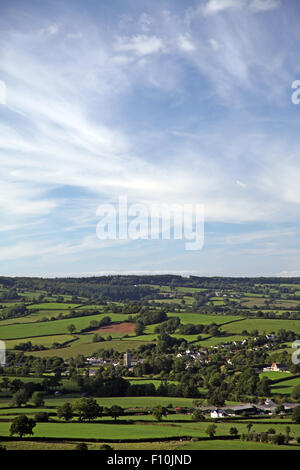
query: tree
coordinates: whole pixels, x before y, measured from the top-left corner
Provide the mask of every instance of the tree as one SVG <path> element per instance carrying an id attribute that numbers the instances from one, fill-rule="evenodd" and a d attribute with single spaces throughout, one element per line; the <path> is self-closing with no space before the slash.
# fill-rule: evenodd
<path id="1" fill-rule="evenodd" d="M 209 391 L 208 404 L 210 404 L 218 407 L 226 405 L 225 404 L 225 399 L 224 392 L 221 392 L 217 387 L 214 391 L 214 389 L 210 389 Z"/>
<path id="2" fill-rule="evenodd" d="M 113 405 L 109 410 L 109 412 L 110 416 L 114 418 L 115 422 L 116 420 L 116 419 L 124 413 L 124 412 L 123 408 L 117 405 Z"/>
<path id="3" fill-rule="evenodd" d="M 96 320 L 91 320 L 90 324 L 90 328 L 98 328 L 99 326 L 99 322 Z"/>
<path id="4" fill-rule="evenodd" d="M 207 435 L 211 438 L 213 438 L 216 432 L 217 428 L 218 427 L 214 424 L 212 424 L 208 426 L 205 431 Z"/>
<path id="5" fill-rule="evenodd" d="M 298 406 L 294 408 L 292 415 L 292 421 L 293 421 L 298 424 L 300 424 L 300 406 Z"/>
<path id="6" fill-rule="evenodd" d="M 280 404 L 282 405 L 278 405 L 275 410 L 276 415 L 277 414 L 281 414 L 280 413 L 285 411 L 285 409 L 284 405 Z"/>
<path id="7" fill-rule="evenodd" d="M 257 393 L 257 388 L 260 381 L 258 374 L 251 368 L 250 367 L 246 369 L 239 375 L 237 382 L 236 387 L 237 392 L 241 395 L 256 395 Z M 267 385 L 268 384 L 264 381 L 263 387 L 264 389 Z"/>
<path id="8" fill-rule="evenodd" d="M 233 436 L 237 436 L 238 434 L 238 429 L 235 427 L 231 427 L 229 431 L 230 435 Z"/>
<path id="9" fill-rule="evenodd" d="M 12 399 L 12 404 L 16 406 L 16 407 L 20 407 L 22 404 L 26 404 L 28 400 L 28 396 L 26 391 L 23 389 L 21 389 L 14 393 Z"/>
<path id="10" fill-rule="evenodd" d="M 152 415 L 159 421 L 161 421 L 164 416 L 166 415 L 167 411 L 167 409 L 166 408 L 159 405 L 152 409 Z"/>
<path id="11" fill-rule="evenodd" d="M 247 427 L 248 432 L 250 432 L 251 429 L 253 425 L 252 423 L 248 423 L 246 427 Z"/>
<path id="12" fill-rule="evenodd" d="M 34 392 L 31 398 L 31 400 L 34 404 L 37 408 L 38 407 L 44 406 L 44 400 L 41 393 L 36 391 L 37 392 Z"/>
<path id="13" fill-rule="evenodd" d="M 273 435 L 271 439 L 271 440 L 273 444 L 282 445 L 285 443 L 285 436 L 281 434 L 277 435 Z"/>
<path id="14" fill-rule="evenodd" d="M 35 364 L 34 369 L 36 373 L 36 375 L 40 377 L 41 376 L 43 376 L 44 371 L 45 373 L 45 368 L 44 364 L 40 361 Z"/>
<path id="15" fill-rule="evenodd" d="M 195 408 L 192 414 L 192 419 L 195 421 L 201 421 L 205 419 L 203 414 L 201 410 L 196 408 L 196 410 Z"/>
<path id="16" fill-rule="evenodd" d="M 28 434 L 33 435 L 33 429 L 36 425 L 36 424 L 35 420 L 24 415 L 22 415 L 13 419 L 10 428 L 10 436 L 14 435 L 15 434 L 19 435 L 20 439 L 25 435 Z"/>
<path id="17" fill-rule="evenodd" d="M 70 421 L 73 417 L 73 410 L 72 405 L 68 402 L 65 403 L 57 408 L 57 415 L 60 419 L 64 419 L 66 421 Z"/>
<path id="18" fill-rule="evenodd" d="M 49 413 L 43 412 L 39 412 L 34 415 L 34 418 L 37 423 L 38 422 L 48 422 L 49 420 L 49 415 L 50 417 Z"/>
<path id="19" fill-rule="evenodd" d="M 70 324 L 67 328 L 70 333 L 73 334 L 76 330 L 76 326 L 74 324 Z"/>
<path id="20" fill-rule="evenodd" d="M 14 394 L 14 393 L 18 391 L 24 387 L 24 383 L 21 380 L 17 379 L 13 379 L 9 384 L 9 388 L 10 392 Z"/>
<path id="21" fill-rule="evenodd" d="M 295 400 L 299 402 L 300 398 L 300 385 L 294 387 L 291 394 L 291 398 L 293 398 Z"/>
<path id="22" fill-rule="evenodd" d="M 270 396 L 270 380 L 266 378 L 268 377 L 264 377 L 258 382 L 257 391 L 257 395 L 266 397 Z"/>
<path id="23" fill-rule="evenodd" d="M 92 398 L 87 398 L 83 397 L 75 401 L 73 405 L 73 410 L 78 414 L 78 418 L 80 422 L 86 420 L 91 421 L 102 415 L 103 408 L 98 405 L 96 400 Z"/>
<path id="24" fill-rule="evenodd" d="M 0 385 L 0 387 L 5 389 L 6 391 L 8 390 L 10 381 L 8 377 L 3 377 L 2 381 Z"/>
<path id="25" fill-rule="evenodd" d="M 135 335 L 138 336 L 143 335 L 145 329 L 145 325 L 140 321 L 138 321 L 135 326 Z"/>

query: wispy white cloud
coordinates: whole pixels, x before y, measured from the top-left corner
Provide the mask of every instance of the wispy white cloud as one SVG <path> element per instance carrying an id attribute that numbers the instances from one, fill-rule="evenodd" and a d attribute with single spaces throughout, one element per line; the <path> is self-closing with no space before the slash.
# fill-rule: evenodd
<path id="1" fill-rule="evenodd" d="M 119 38 L 117 43 L 115 49 L 120 52 L 132 52 L 139 56 L 145 56 L 164 51 L 164 45 L 161 39 L 155 36 L 137 35 L 129 38 Z"/>
<path id="2" fill-rule="evenodd" d="M 248 10 L 252 12 L 258 12 L 269 11 L 278 8 L 281 4 L 281 0 L 208 0 L 205 5 L 200 7 L 200 11 L 205 15 L 212 15 L 229 10 L 239 10 L 243 9 Z"/>
<path id="3" fill-rule="evenodd" d="M 104 241 L 96 238 L 96 234 L 91 236 L 85 236 L 79 243 L 65 242 L 54 244 L 49 239 L 47 242 L 27 241 L 5 246 L 4 248 L 0 247 L 0 260 L 3 261 L 26 258 L 45 256 L 53 256 L 62 257 L 92 250 L 99 250 L 114 246 L 115 247 L 129 243 L 125 240 L 122 241 L 118 240 L 108 240 Z"/>
<path id="4" fill-rule="evenodd" d="M 234 245 L 247 244 L 255 242 L 263 242 L 263 246 L 259 248 L 264 250 L 265 246 L 265 241 L 268 240 L 272 243 L 272 240 L 277 240 L 289 237 L 294 237 L 297 233 L 297 229 L 270 229 L 268 230 L 264 230 L 252 232 L 252 231 L 236 235 L 232 235 L 224 237 L 222 237 L 222 242 L 230 245 Z"/>
<path id="5" fill-rule="evenodd" d="M 241 187 L 244 188 L 248 187 L 247 186 L 247 185 L 239 180 L 236 180 L 236 184 Z"/>
<path id="6" fill-rule="evenodd" d="M 202 10 L 205 15 L 209 15 L 217 13 L 225 10 L 232 9 L 239 9 L 245 6 L 246 2 L 246 0 L 209 0 L 202 8 Z"/>
<path id="7" fill-rule="evenodd" d="M 40 30 L 41 34 L 48 36 L 55 36 L 59 31 L 59 25 L 57 24 L 52 24 L 47 27 Z"/>
<path id="8" fill-rule="evenodd" d="M 272 10 L 277 8 L 281 6 L 281 1 L 279 0 L 251 0 L 249 5 L 249 9 L 255 12 L 260 12 Z"/>
<path id="9" fill-rule="evenodd" d="M 191 40 L 188 34 L 184 35 L 181 34 L 178 39 L 179 48 L 187 52 L 195 51 L 197 49 L 195 45 Z"/>
<path id="10" fill-rule="evenodd" d="M 220 43 L 215 39 L 214 38 L 210 38 L 208 41 L 212 48 L 216 51 L 218 51 L 221 47 Z"/>

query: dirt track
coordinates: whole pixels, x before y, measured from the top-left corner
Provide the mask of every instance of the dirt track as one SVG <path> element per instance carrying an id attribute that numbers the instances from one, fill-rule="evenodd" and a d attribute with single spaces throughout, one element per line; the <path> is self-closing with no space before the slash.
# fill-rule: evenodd
<path id="1" fill-rule="evenodd" d="M 99 328 L 93 331 L 96 333 L 116 333 L 133 334 L 135 330 L 135 324 L 133 323 L 122 322 L 120 323 L 114 323 L 110 325 Z"/>

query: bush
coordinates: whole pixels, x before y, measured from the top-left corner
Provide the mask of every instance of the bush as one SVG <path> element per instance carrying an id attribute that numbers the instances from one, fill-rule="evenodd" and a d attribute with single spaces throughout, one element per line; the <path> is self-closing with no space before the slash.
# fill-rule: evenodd
<path id="1" fill-rule="evenodd" d="M 75 450 L 83 451 L 87 451 L 88 449 L 88 448 L 87 444 L 86 444 L 82 442 L 83 443 L 80 443 L 75 446 Z"/>
<path id="2" fill-rule="evenodd" d="M 281 434 L 277 435 L 273 435 L 271 439 L 271 442 L 274 444 L 279 445 L 283 445 L 285 442 L 285 436 Z"/>
<path id="3" fill-rule="evenodd" d="M 39 412 L 34 415 L 34 418 L 37 423 L 38 422 L 48 422 L 49 420 L 49 413 L 43 412 Z"/>
<path id="4" fill-rule="evenodd" d="M 112 448 L 111 446 L 107 444 L 104 444 L 100 446 L 99 449 L 100 450 L 109 451 L 113 450 L 113 446 Z"/>
<path id="5" fill-rule="evenodd" d="M 238 434 L 238 429 L 235 427 L 231 427 L 229 431 L 230 435 L 233 436 L 237 436 Z"/>
<path id="6" fill-rule="evenodd" d="M 266 433 L 262 433 L 260 439 L 261 442 L 264 443 L 268 442 L 268 434 Z"/>

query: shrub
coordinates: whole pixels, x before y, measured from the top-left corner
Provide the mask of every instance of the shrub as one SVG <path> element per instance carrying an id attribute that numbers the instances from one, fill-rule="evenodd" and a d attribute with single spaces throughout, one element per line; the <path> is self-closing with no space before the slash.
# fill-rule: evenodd
<path id="1" fill-rule="evenodd" d="M 87 444 L 86 444 L 82 442 L 83 443 L 80 443 L 75 446 L 75 450 L 83 451 L 87 451 L 88 449 L 88 448 Z"/>
<path id="2" fill-rule="evenodd" d="M 100 446 L 99 449 L 100 450 L 109 451 L 113 450 L 113 446 L 112 448 L 111 446 L 107 444 L 104 444 Z"/>
<path id="3" fill-rule="evenodd" d="M 268 442 L 268 434 L 264 432 L 264 433 L 261 434 L 260 439 L 261 442 L 264 443 Z"/>
<path id="4" fill-rule="evenodd" d="M 43 412 L 39 412 L 34 415 L 34 418 L 37 423 L 38 422 L 48 422 L 49 420 L 49 413 Z"/>
<path id="5" fill-rule="evenodd" d="M 272 443 L 278 445 L 283 445 L 285 442 L 285 436 L 281 434 L 277 435 L 273 435 L 271 439 Z"/>
<path id="6" fill-rule="evenodd" d="M 231 427 L 229 431 L 230 435 L 235 436 L 239 435 L 238 434 L 238 429 L 235 427 Z"/>

